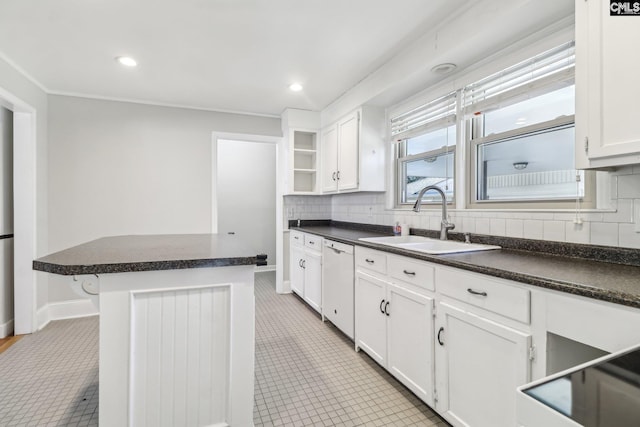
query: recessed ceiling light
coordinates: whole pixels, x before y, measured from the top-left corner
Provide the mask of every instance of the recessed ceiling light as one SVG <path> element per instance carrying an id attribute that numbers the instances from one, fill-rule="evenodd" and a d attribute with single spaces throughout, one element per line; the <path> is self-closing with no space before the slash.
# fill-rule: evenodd
<path id="1" fill-rule="evenodd" d="M 115 58 L 119 63 L 125 66 L 129 67 L 133 67 L 137 66 L 137 64 L 136 60 L 130 57 L 124 56 L 120 56 Z"/>
<path id="2" fill-rule="evenodd" d="M 453 71 L 457 68 L 456 64 L 450 63 L 445 63 L 434 66 L 431 70 L 433 73 L 441 75 L 449 73 Z"/>
<path id="3" fill-rule="evenodd" d="M 297 83 L 294 83 L 289 86 L 289 89 L 294 92 L 298 92 L 302 90 L 303 88 L 301 84 Z"/>

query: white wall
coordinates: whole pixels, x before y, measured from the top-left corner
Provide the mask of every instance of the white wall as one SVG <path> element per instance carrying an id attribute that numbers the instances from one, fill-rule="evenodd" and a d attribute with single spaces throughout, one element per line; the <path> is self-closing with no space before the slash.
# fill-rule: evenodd
<path id="1" fill-rule="evenodd" d="M 281 133 L 279 119 L 262 117 L 61 96 L 49 96 L 49 212 L 50 224 L 49 241 L 52 252 L 108 235 L 167 233 L 206 233 L 211 231 L 211 134 L 216 131 L 221 132 L 277 136 Z M 63 278 L 52 276 L 49 302 L 78 298 L 67 287 Z"/>
<path id="2" fill-rule="evenodd" d="M 218 233 L 224 234 L 231 232 L 253 247 L 256 253 L 266 253 L 268 265 L 276 265 L 276 144 L 270 143 L 218 140 L 217 163 Z"/>

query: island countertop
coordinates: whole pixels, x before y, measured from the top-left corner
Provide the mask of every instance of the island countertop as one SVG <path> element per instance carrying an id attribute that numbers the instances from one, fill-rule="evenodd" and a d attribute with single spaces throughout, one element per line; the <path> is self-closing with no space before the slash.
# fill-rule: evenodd
<path id="1" fill-rule="evenodd" d="M 256 252 L 235 235 L 203 234 L 176 234 L 172 235 L 133 235 L 105 237 L 63 250 L 34 260 L 32 269 L 62 275 L 96 274 L 198 268 L 264 264 L 264 258 L 256 256 Z"/>

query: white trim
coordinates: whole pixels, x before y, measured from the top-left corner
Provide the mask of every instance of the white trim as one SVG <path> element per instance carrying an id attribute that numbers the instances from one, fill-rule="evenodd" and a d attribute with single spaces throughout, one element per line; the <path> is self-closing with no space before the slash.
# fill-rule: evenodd
<path id="1" fill-rule="evenodd" d="M 99 315 L 99 311 L 90 299 L 77 299 L 75 300 L 71 300 L 51 303 L 46 306 L 48 310 L 48 317 L 49 321 L 78 318 Z"/>
<path id="2" fill-rule="evenodd" d="M 86 94 L 71 92 L 50 90 L 52 91 L 45 91 L 50 95 L 64 96 L 109 101 L 120 102 L 156 106 L 162 107 L 186 109 L 221 113 L 272 118 L 281 118 L 277 115 L 263 113 L 245 112 L 233 110 L 227 110 L 180 104 L 165 103 L 131 98 L 125 98 L 105 96 L 93 94 Z"/>
<path id="3" fill-rule="evenodd" d="M 50 303 L 43 306 L 37 312 L 37 330 L 41 330 L 45 327 L 52 321 L 87 317 L 92 316 L 99 315 L 99 311 L 90 299 L 77 299 L 76 300 L 72 300 Z"/>
<path id="4" fill-rule="evenodd" d="M 258 273 L 264 272 L 277 271 L 277 266 L 274 264 L 271 265 L 260 266 L 256 266 L 255 268 L 255 272 Z"/>
<path id="5" fill-rule="evenodd" d="M 34 330 L 40 330 L 47 326 L 50 321 L 49 314 L 49 308 L 48 304 L 37 310 L 36 317 L 36 322 L 37 328 Z"/>
<path id="6" fill-rule="evenodd" d="M 31 333 L 37 330 L 36 298 L 37 292 L 36 275 L 32 268 L 32 262 L 36 257 L 36 139 L 36 109 L 0 86 L 0 97 L 13 113 L 14 139 L 14 231 L 14 334 L 19 335 Z"/>
<path id="7" fill-rule="evenodd" d="M 13 319 L 11 319 L 4 324 L 0 324 L 0 339 L 5 338 L 13 334 L 14 330 L 14 323 Z"/>

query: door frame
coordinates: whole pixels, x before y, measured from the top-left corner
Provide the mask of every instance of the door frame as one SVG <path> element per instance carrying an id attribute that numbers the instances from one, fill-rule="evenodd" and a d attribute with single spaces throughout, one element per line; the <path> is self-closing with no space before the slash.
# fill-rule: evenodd
<path id="1" fill-rule="evenodd" d="M 211 169 L 211 233 L 218 233 L 218 209 L 217 205 L 218 193 L 217 156 L 218 140 L 230 140 L 246 142 L 264 143 L 275 144 L 276 152 L 276 215 L 275 234 L 276 240 L 276 292 L 280 293 L 284 293 L 284 274 L 283 267 L 284 247 L 282 238 L 284 230 L 283 219 L 284 182 L 285 176 L 281 156 L 284 151 L 284 139 L 281 137 L 239 133 L 217 132 L 212 132 Z"/>
<path id="2" fill-rule="evenodd" d="M 36 153 L 36 124 L 37 114 L 36 109 L 0 86 L 0 104 L 13 112 L 13 196 L 14 224 L 13 228 L 14 240 L 14 322 L 13 327 L 15 335 L 28 334 L 37 331 L 37 287 L 36 274 L 32 267 L 33 260 L 37 257 L 36 244 L 36 208 L 37 204 L 36 177 L 37 170 Z"/>

